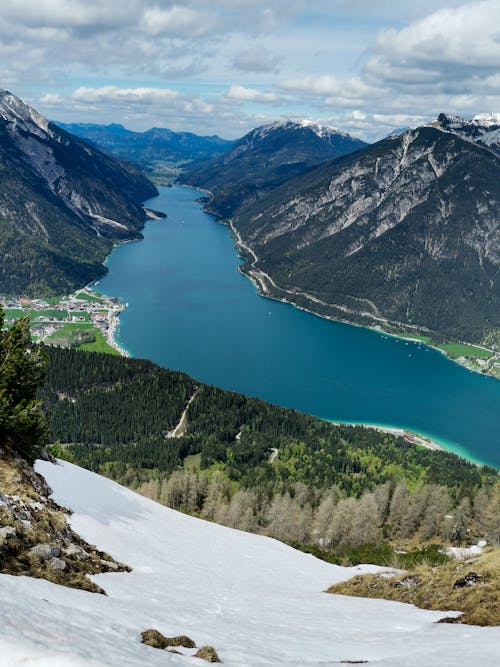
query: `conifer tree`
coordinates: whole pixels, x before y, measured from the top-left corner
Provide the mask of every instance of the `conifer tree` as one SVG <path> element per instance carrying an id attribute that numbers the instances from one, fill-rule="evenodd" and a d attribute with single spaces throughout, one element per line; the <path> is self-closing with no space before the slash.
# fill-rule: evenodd
<path id="1" fill-rule="evenodd" d="M 32 462 L 47 443 L 48 429 L 41 410 L 41 405 L 37 398 L 37 392 L 43 383 L 47 358 L 41 345 L 33 346 L 30 339 L 29 318 L 25 317 L 18 320 L 7 330 L 4 329 L 4 313 L 0 306 L 0 447 L 16 452 Z"/>

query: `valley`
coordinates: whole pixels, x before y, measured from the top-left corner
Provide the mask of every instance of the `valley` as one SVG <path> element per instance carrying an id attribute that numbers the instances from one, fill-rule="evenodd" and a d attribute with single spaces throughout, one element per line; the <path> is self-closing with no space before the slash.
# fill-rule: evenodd
<path id="1" fill-rule="evenodd" d="M 260 297 L 250 282 L 236 270 L 241 265 L 226 227 L 215 223 L 213 217 L 201 211 L 197 191 L 176 186 L 162 189 L 160 197 L 147 205 L 167 212 L 168 219 L 146 225 L 143 242 L 118 246 L 108 260 L 109 274 L 100 281 L 99 290 L 130 305 L 121 313 L 118 343 L 136 357 L 147 357 L 167 367 L 182 370 L 203 381 L 332 420 L 394 427 L 426 436 L 442 447 L 481 462 L 497 462 L 500 382 L 468 371 L 417 340 L 405 340 L 367 329 L 326 320 L 284 304 Z M 145 328 L 142 322 L 154 322 L 154 326 Z"/>
<path id="2" fill-rule="evenodd" d="M 345 2 L 177 0 L 2 0 L 0 8 L 0 116 L 0 667 L 323 667 L 498 667 L 500 640 L 500 66 L 500 0 Z"/>

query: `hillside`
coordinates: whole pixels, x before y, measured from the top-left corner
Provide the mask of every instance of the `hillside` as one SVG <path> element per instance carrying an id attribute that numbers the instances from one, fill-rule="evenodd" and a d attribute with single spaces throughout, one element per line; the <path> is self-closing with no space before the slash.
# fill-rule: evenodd
<path id="1" fill-rule="evenodd" d="M 156 195 L 157 191 L 151 182 L 135 168 L 94 148 L 51 123 L 37 112 L 7 91 L 0 91 L 0 251 L 2 258 L 0 269 L 0 293 L 35 295 L 68 292 L 93 280 L 105 272 L 102 262 L 115 242 L 138 238 L 147 215 L 140 202 Z"/>
<path id="2" fill-rule="evenodd" d="M 183 374 L 163 369 L 147 361 L 49 348 L 51 360 L 43 395 L 51 432 L 52 453 L 107 476 L 173 508 L 235 528 L 272 536 L 338 564 L 377 563 L 383 565 L 443 560 L 434 547 L 415 552 L 419 547 L 488 537 L 495 530 L 489 517 L 493 484 L 499 478 L 496 469 L 476 466 L 452 454 L 417 447 L 400 438 L 362 427 L 339 426 L 242 395 L 204 385 Z M 405 557 L 397 555 L 400 549 L 411 551 Z"/>
<path id="3" fill-rule="evenodd" d="M 65 123 L 57 122 L 58 126 L 71 133 L 88 141 L 106 151 L 138 165 L 150 175 L 158 177 L 170 173 L 175 174 L 182 165 L 186 165 L 193 161 L 206 160 L 218 154 L 228 150 L 233 146 L 234 141 L 225 140 L 215 135 L 211 136 L 201 136 L 187 132 L 175 132 L 169 129 L 156 127 L 143 132 L 134 132 L 119 124 L 102 125 L 79 123 Z"/>
<path id="4" fill-rule="evenodd" d="M 420 481 L 447 486 L 465 493 L 495 479 L 496 469 L 476 466 L 451 453 L 422 449 L 392 435 L 361 427 L 336 425 L 296 411 L 275 406 L 258 399 L 205 385 L 182 373 L 164 369 L 148 361 L 47 347 L 51 359 L 42 395 L 50 425 L 51 442 L 74 443 L 69 450 L 79 464 L 122 481 L 128 478 L 147 482 L 159 473 L 170 474 L 181 466 L 188 455 L 199 455 L 201 468 L 217 467 L 225 470 L 231 479 L 250 487 L 269 482 L 300 482 L 316 488 L 328 488 L 334 484 L 352 496 L 382 483 L 405 478 L 413 485 Z M 181 437 L 168 437 L 176 427 L 190 398 L 187 426 Z M 268 464 L 273 448 L 280 450 L 275 465 Z"/>
<path id="5" fill-rule="evenodd" d="M 480 341 L 500 328 L 500 177 L 500 158 L 491 149 L 453 133 L 432 127 L 422 127 L 383 140 L 354 154 L 322 165 L 299 178 L 290 180 L 251 206 L 240 210 L 233 220 L 233 227 L 239 236 L 239 245 L 248 261 L 244 271 L 256 280 L 264 293 L 299 304 L 319 314 L 367 325 L 379 325 L 391 329 L 430 333 L 441 339 Z"/>
<path id="6" fill-rule="evenodd" d="M 304 173 L 310 168 L 328 160 L 357 151 L 367 144 L 334 128 L 318 125 L 309 121 L 296 122 L 288 121 L 279 121 L 253 129 L 236 143 L 232 149 L 208 162 L 194 165 L 185 169 L 178 181 L 210 191 L 207 208 L 222 218 L 230 217 L 236 210 L 248 205 L 292 176 Z"/>
<path id="7" fill-rule="evenodd" d="M 428 665 L 475 667 L 478 663 L 495 665 L 500 635 L 498 629 L 434 623 L 454 613 L 425 611 L 397 603 L 327 595 L 322 592 L 330 585 L 374 568 L 366 567 L 346 569 L 330 565 L 269 539 L 236 531 L 186 516 L 160 506 L 102 478 L 68 464 L 37 463 L 37 471 L 43 474 L 54 491 L 54 501 L 73 509 L 71 525 L 82 537 L 132 566 L 132 573 L 102 574 L 92 579 L 107 591 L 107 596 L 86 593 L 23 577 L 0 576 L 2 594 L 0 652 L 10 666 L 37 662 L 41 666 L 89 667 L 204 664 L 182 656 L 142 645 L 139 634 L 147 628 L 155 628 L 167 636 L 188 635 L 199 645 L 213 645 L 224 664 L 233 667 L 245 665 L 318 665 L 365 661 L 385 667 L 421 667 Z M 175 649 L 191 655 L 195 650 Z"/>

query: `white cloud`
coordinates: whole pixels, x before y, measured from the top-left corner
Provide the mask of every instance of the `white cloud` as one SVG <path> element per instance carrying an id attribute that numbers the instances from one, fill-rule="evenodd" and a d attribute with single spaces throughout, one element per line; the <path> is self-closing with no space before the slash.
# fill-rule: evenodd
<path id="1" fill-rule="evenodd" d="M 335 76 L 327 75 L 319 76 L 308 76 L 298 79 L 291 79 L 280 82 L 279 87 L 290 92 L 301 93 L 308 96 L 318 97 L 322 99 L 326 104 L 336 106 L 359 106 L 364 104 L 367 99 L 381 93 L 380 88 L 369 84 L 360 77 L 355 77 L 345 80 Z"/>
<path id="2" fill-rule="evenodd" d="M 99 88 L 81 87 L 74 91 L 72 95 L 72 99 L 80 103 L 126 102 L 133 103 L 138 102 L 142 103 L 161 102 L 170 101 L 179 97 L 179 92 L 165 88 L 119 88 L 115 86 L 104 86 Z"/>
<path id="3" fill-rule="evenodd" d="M 62 120 L 65 114 L 75 120 L 132 121 L 139 130 L 154 124 L 201 132 L 216 131 L 234 136 L 256 124 L 280 117 L 316 116 L 352 131 L 357 129 L 368 136 L 382 133 L 414 119 L 428 119 L 442 110 L 471 116 L 481 111 L 500 109 L 500 0 L 399 0 L 397 7 L 394 0 L 317 0 L 313 3 L 299 0 L 0 0 L 0 69 L 4 83 L 21 96 L 44 107 Z M 254 116 L 248 115 L 248 109 L 257 110 Z M 62 113 L 54 113 L 59 103 Z M 61 94 L 70 88 L 74 94 Z"/>
<path id="4" fill-rule="evenodd" d="M 40 102 L 45 105 L 50 106 L 55 106 L 59 105 L 64 102 L 64 97 L 59 94 L 55 93 L 46 93 L 39 98 Z"/>
<path id="5" fill-rule="evenodd" d="M 441 9 L 399 30 L 389 29 L 379 35 L 364 71 L 365 77 L 377 81 L 389 82 L 403 89 L 419 86 L 421 93 L 433 95 L 437 89 L 454 94 L 466 91 L 481 93 L 492 73 L 498 72 L 500 65 L 500 0 L 483 0 L 466 4 L 456 8 Z"/>
<path id="6" fill-rule="evenodd" d="M 264 103 L 276 103 L 280 98 L 275 93 L 269 92 L 262 92 L 252 88 L 248 88 L 240 85 L 232 85 L 226 93 L 226 98 L 243 102 L 248 101 Z"/>
<path id="7" fill-rule="evenodd" d="M 154 36 L 163 35 L 168 35 L 174 37 L 197 37 L 210 31 L 212 27 L 211 19 L 206 15 L 198 12 L 188 7 L 183 7 L 175 4 L 164 10 L 158 6 L 147 8 L 144 12 L 142 17 L 141 26 L 146 32 Z"/>
<path id="8" fill-rule="evenodd" d="M 120 2 L 116 0 L 106 0 L 106 2 L 98 2 L 94 0 L 21 0 L 2 0 L 1 14 L 3 18 L 11 22 L 33 27 L 63 27 L 71 29 L 92 28 L 107 28 L 119 25 L 132 19 L 140 9 L 140 2 L 133 0 L 124 0 Z"/>

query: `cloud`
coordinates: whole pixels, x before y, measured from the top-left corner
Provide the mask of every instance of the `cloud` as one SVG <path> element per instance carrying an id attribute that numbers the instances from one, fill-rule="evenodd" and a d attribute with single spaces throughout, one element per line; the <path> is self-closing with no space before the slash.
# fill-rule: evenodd
<path id="1" fill-rule="evenodd" d="M 138 130 L 155 124 L 200 132 L 211 131 L 236 136 L 256 124 L 282 117 L 308 116 L 324 120 L 371 138 L 397 126 L 429 119 L 441 111 L 469 115 L 500 106 L 500 0 L 400 0 L 396 5 L 394 0 L 317 0 L 313 3 L 299 0 L 79 0 L 0 0 L 0 70 L 3 82 L 14 92 L 45 109 L 76 120 L 130 122 Z"/>
<path id="2" fill-rule="evenodd" d="M 142 17 L 141 26 L 147 33 L 154 36 L 163 35 L 168 35 L 174 37 L 197 37 L 206 33 L 212 29 L 212 23 L 210 18 L 206 14 L 202 14 L 186 6 L 182 7 L 175 4 L 165 10 L 157 6 L 152 7 L 145 10 Z"/>
<path id="3" fill-rule="evenodd" d="M 375 87 L 369 84 L 360 77 L 353 77 L 346 80 L 339 77 L 328 75 L 322 75 L 318 76 L 306 76 L 302 78 L 285 80 L 279 83 L 279 87 L 286 91 L 304 94 L 308 96 L 322 98 L 324 102 L 329 105 L 346 106 L 358 106 L 363 105 L 368 98 L 378 95 L 382 93 L 380 87 Z"/>
<path id="4" fill-rule="evenodd" d="M 278 71 L 279 59 L 266 49 L 258 46 L 254 46 L 235 55 L 232 62 L 233 68 L 243 72 L 256 73 L 266 73 Z"/>
<path id="5" fill-rule="evenodd" d="M 248 88 L 240 85 L 232 85 L 227 92 L 226 95 L 227 99 L 236 100 L 242 102 L 248 101 L 264 103 L 274 103 L 278 102 L 280 98 L 277 94 L 270 92 L 262 92 L 252 88 Z"/>
<path id="6" fill-rule="evenodd" d="M 57 106 L 64 102 L 64 98 L 62 95 L 55 93 L 46 93 L 39 98 L 41 103 L 47 106 Z"/>
<path id="7" fill-rule="evenodd" d="M 434 86 L 456 93 L 467 88 L 480 92 L 482 85 L 492 73 L 497 72 L 500 66 L 500 2 L 496 0 L 484 0 L 463 5 L 457 8 L 440 9 L 400 30 L 389 29 L 380 33 L 364 71 L 365 77 L 380 81 L 388 81 L 404 88 L 415 86 L 425 87 L 432 94 Z"/>
<path id="8" fill-rule="evenodd" d="M 136 103 L 134 102 L 147 103 L 169 102 L 179 97 L 179 92 L 165 88 L 119 88 L 115 86 L 105 86 L 99 88 L 81 87 L 74 91 L 72 95 L 72 99 L 78 102 L 84 103 L 123 102 Z"/>
<path id="9" fill-rule="evenodd" d="M 96 0 L 22 0 L 2 0 L 2 17 L 9 22 L 31 27 L 49 28 L 82 29 L 106 29 L 131 22 L 140 10 L 140 2 L 133 0 L 126 0 L 122 3 L 117 0 L 106 0 L 106 2 L 96 2 Z"/>

